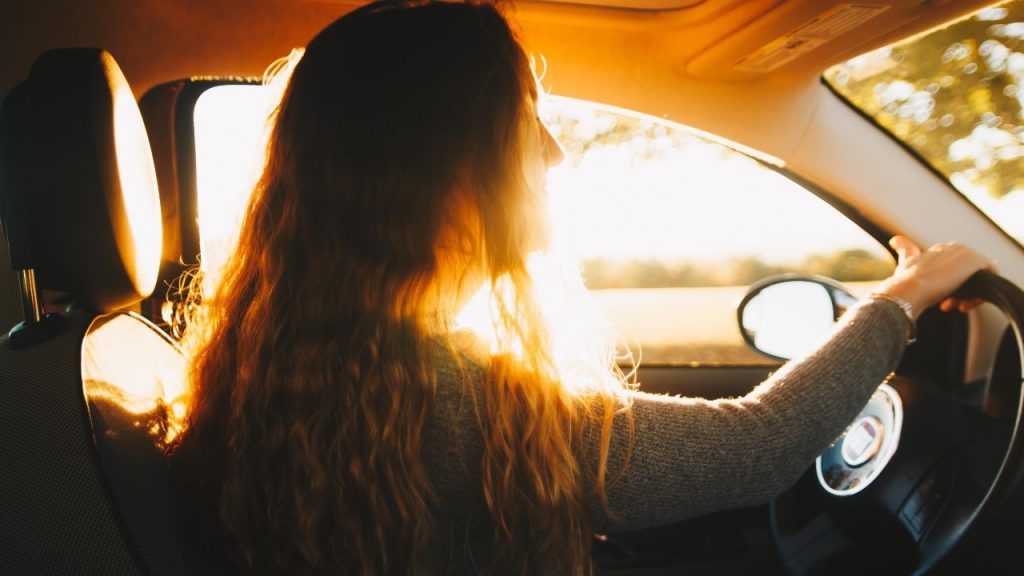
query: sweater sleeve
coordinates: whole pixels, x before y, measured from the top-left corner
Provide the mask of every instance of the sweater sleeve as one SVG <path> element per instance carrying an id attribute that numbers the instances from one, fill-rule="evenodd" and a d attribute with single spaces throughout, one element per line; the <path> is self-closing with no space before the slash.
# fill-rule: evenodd
<path id="1" fill-rule="evenodd" d="M 607 518 L 595 497 L 591 505 L 596 528 L 613 531 L 662 525 L 713 511 L 764 503 L 791 486 L 823 450 L 849 425 L 876 389 L 894 370 L 905 346 L 904 335 L 908 319 L 896 305 L 882 300 L 866 300 L 848 311 L 828 340 L 805 358 L 789 362 L 743 398 L 709 400 L 630 392 L 634 447 L 630 453 L 628 415 L 620 409 L 614 416 L 609 454 L 607 495 L 612 518 Z M 595 470 L 599 432 L 593 425 L 584 434 L 583 451 Z"/>

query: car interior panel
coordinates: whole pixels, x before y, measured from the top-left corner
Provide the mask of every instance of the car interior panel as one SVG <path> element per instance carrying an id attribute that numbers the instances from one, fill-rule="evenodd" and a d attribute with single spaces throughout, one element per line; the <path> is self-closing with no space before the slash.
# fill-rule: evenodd
<path id="1" fill-rule="evenodd" d="M 627 167 L 647 176 L 637 182 L 590 176 L 582 185 L 620 186 L 626 195 L 579 195 L 583 204 L 611 206 L 609 216 L 575 206 L 568 208 L 635 235 L 649 228 L 703 230 L 694 250 L 670 252 L 670 236 L 651 231 L 651 252 L 614 258 L 586 250 L 580 269 L 597 303 L 620 333 L 620 368 L 645 392 L 712 399 L 742 397 L 803 351 L 773 353 L 767 298 L 771 284 L 794 290 L 774 317 L 785 333 L 812 332 L 797 317 L 810 303 L 795 286 L 825 290 L 827 330 L 895 268 L 896 250 L 885 243 L 897 233 L 924 245 L 962 240 L 997 261 L 997 273 L 978 273 L 958 295 L 986 303 L 963 314 L 928 310 L 916 322 L 916 340 L 862 413 L 792 487 L 769 504 L 712 513 L 668 526 L 595 536 L 592 555 L 599 574 L 1005 574 L 1021 572 L 1018 548 L 1024 541 L 1024 396 L 1021 392 L 1024 343 L 1024 239 L 987 210 L 1003 198 L 978 199 L 963 191 L 975 165 L 951 176 L 827 77 L 829 71 L 976 16 L 991 0 L 879 0 L 868 3 L 809 0 L 531 0 L 505 3 L 551 106 L 539 112 L 566 149 L 570 168 Z M 0 574 L 192 575 L 166 448 L 178 432 L 189 365 L 180 340 L 194 297 L 187 284 L 198 269 L 214 278 L 218 258 L 210 247 L 232 245 L 211 233 L 203 199 L 226 192 L 204 180 L 203 161 L 240 173 L 255 162 L 203 158 L 206 148 L 260 148 L 229 123 L 262 124 L 271 110 L 212 108 L 225 139 L 201 143 L 203 99 L 235 86 L 267 91 L 268 70 L 330 22 L 367 2 L 356 0 L 213 0 L 202 2 L 41 0 L 9 3 L 0 10 L 0 212 L 6 243 L 0 254 L 0 342 Z M 1019 135 L 1018 150 L 999 159 L 1016 175 L 1024 169 L 1024 47 L 1007 98 L 1020 102 L 1020 117 L 989 123 Z M 643 213 L 630 199 L 665 198 L 641 190 L 671 175 L 690 196 Z M 992 116 L 992 97 L 968 96 L 960 107 Z M 901 59 L 889 56 L 863 73 L 893 73 Z M 1024 182 L 1003 194 L 1024 208 Z M 700 210 L 721 209 L 722 219 L 701 223 Z M 788 259 L 756 258 L 778 245 Z M 569 186 L 567 172 L 555 172 L 548 184 Z M 889 115 L 909 119 L 914 112 L 891 105 Z M 711 158 L 722 171 L 695 172 Z M 607 151 L 641 150 L 624 161 Z M 662 168 L 639 168 L 649 158 L 664 160 Z M 940 84 L 900 99 L 905 105 Z M 755 171 L 763 180 L 728 179 Z M 988 16 L 995 26 L 1024 26 Z M 875 84 L 876 95 L 899 81 Z M 643 279 L 615 285 L 629 273 Z"/>

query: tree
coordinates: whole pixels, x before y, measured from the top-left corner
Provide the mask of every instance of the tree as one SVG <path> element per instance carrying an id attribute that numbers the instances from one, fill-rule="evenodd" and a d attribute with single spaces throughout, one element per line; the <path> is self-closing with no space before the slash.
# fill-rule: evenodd
<path id="1" fill-rule="evenodd" d="M 1021 103 L 1024 93 L 1024 2 L 1014 1 L 981 12 L 923 36 L 855 58 L 828 71 L 825 77 L 841 94 L 918 152 L 962 190 L 966 187 L 981 187 L 994 197 L 1002 197 L 1015 190 L 1024 188 L 1024 120 Z"/>
<path id="2" fill-rule="evenodd" d="M 784 265 L 767 263 L 753 255 L 717 263 L 683 261 L 668 263 L 654 259 L 636 259 L 614 260 L 599 258 L 583 261 L 583 274 L 587 288 L 596 290 L 607 289 L 676 288 L 738 286 L 748 285 L 767 277 L 787 272 L 820 275 L 847 282 L 882 280 L 893 272 L 893 262 L 879 257 L 862 248 L 810 255 L 801 262 Z"/>

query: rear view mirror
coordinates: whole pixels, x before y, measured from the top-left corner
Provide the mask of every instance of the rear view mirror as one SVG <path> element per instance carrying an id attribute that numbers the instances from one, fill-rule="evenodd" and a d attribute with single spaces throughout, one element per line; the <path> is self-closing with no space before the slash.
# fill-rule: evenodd
<path id="1" fill-rule="evenodd" d="M 786 275 L 769 278 L 752 286 L 739 305 L 737 315 L 740 331 L 747 343 L 756 350 L 773 358 L 787 360 L 806 354 L 823 341 L 832 330 L 835 322 L 856 299 L 847 290 L 837 283 L 826 278 L 805 276 Z"/>

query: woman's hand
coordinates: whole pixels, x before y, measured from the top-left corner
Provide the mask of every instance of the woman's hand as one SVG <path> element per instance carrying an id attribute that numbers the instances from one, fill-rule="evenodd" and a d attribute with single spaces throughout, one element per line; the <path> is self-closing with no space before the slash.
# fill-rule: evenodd
<path id="1" fill-rule="evenodd" d="M 890 246 L 898 253 L 898 264 L 894 274 L 880 285 L 877 291 L 902 298 L 912 305 L 915 318 L 926 309 L 940 303 L 943 311 L 958 310 L 967 311 L 978 305 L 978 301 L 952 298 L 951 294 L 976 272 L 983 269 L 995 271 L 995 265 L 993 261 L 964 245 L 954 242 L 933 245 L 923 252 L 909 237 L 895 236 L 890 241 Z"/>

